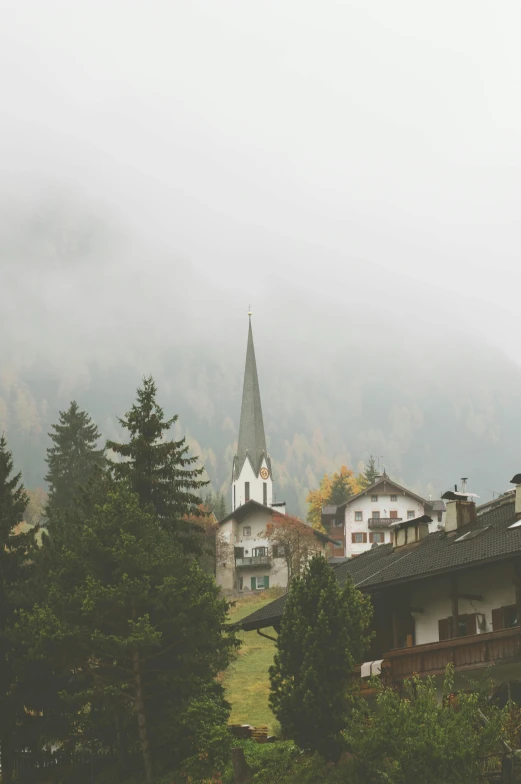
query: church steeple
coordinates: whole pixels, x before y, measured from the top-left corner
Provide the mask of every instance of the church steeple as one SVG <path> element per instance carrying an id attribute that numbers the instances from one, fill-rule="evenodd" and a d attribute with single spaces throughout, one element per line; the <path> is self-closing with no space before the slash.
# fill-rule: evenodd
<path id="1" fill-rule="evenodd" d="M 271 465 L 267 451 L 253 338 L 250 313 L 242 400 L 237 453 L 234 458 L 233 469 L 233 491 L 232 505 L 233 509 L 251 499 L 267 505 L 272 503 Z"/>

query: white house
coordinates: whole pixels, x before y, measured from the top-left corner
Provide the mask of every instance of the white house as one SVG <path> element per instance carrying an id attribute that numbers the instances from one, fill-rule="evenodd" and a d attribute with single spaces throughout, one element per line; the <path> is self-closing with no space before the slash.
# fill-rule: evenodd
<path id="1" fill-rule="evenodd" d="M 261 590 L 271 587 L 287 587 L 288 581 L 287 563 L 283 552 L 279 552 L 277 547 L 271 544 L 266 534 L 266 530 L 276 509 L 265 506 L 252 499 L 240 506 L 219 522 L 216 561 L 216 580 L 225 594 L 246 592 L 253 590 Z M 314 530 L 315 544 L 313 550 L 327 555 L 333 541 L 327 536 Z"/>
<path id="2" fill-rule="evenodd" d="M 369 487 L 336 508 L 334 527 L 330 530 L 330 534 L 335 536 L 340 527 L 345 546 L 345 557 L 352 557 L 369 549 L 373 543 L 381 544 L 392 541 L 394 525 L 398 521 L 417 518 L 427 514 L 433 517 L 432 530 L 436 529 L 438 517 L 433 515 L 433 502 L 428 501 L 394 482 L 384 473 Z"/>

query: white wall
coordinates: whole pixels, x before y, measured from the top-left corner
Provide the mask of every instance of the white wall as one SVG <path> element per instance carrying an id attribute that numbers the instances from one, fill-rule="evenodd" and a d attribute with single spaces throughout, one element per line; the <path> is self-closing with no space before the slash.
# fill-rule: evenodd
<path id="1" fill-rule="evenodd" d="M 484 613 L 486 625 L 484 630 L 478 629 L 478 633 L 488 632 L 492 631 L 492 610 L 504 606 L 515 604 L 514 572 L 511 564 L 505 563 L 469 570 L 458 575 L 458 593 L 482 595 L 483 601 L 463 599 L 458 599 L 458 614 Z M 414 613 L 415 623 L 415 641 L 417 645 L 439 641 L 438 620 L 452 616 L 451 586 L 450 577 L 439 577 L 419 584 L 410 595 L 410 606 L 423 608 L 423 613 Z"/>
<path id="2" fill-rule="evenodd" d="M 246 458 L 238 478 L 232 482 L 232 492 L 231 507 L 233 511 L 240 506 L 246 503 L 245 494 L 245 483 L 249 481 L 250 487 L 250 500 L 254 500 L 262 504 L 264 503 L 263 496 L 263 485 L 267 483 L 267 505 L 270 506 L 273 502 L 273 482 L 270 474 L 265 481 L 260 475 L 256 477 L 249 459 L 250 458 Z M 261 469 L 268 468 L 265 458 L 261 464 Z M 235 490 L 235 504 L 234 501 L 234 488 Z"/>
<path id="3" fill-rule="evenodd" d="M 287 587 L 288 581 L 287 566 L 284 558 L 273 558 L 271 546 L 265 534 L 266 527 L 271 518 L 271 511 L 267 509 L 254 509 L 247 517 L 239 522 L 233 518 L 220 525 L 219 535 L 225 546 L 221 548 L 217 547 L 216 580 L 224 592 L 231 593 L 239 590 L 238 578 L 243 577 L 243 591 L 251 590 L 251 576 L 260 577 L 269 576 L 269 587 Z M 244 558 L 252 557 L 254 548 L 261 547 L 266 547 L 271 558 L 269 566 L 235 567 L 234 547 L 244 547 Z M 228 549 L 227 557 L 219 557 L 219 552 Z M 320 548 L 325 552 L 325 545 L 319 542 Z M 249 535 L 244 531 L 249 528 Z"/>
<path id="4" fill-rule="evenodd" d="M 396 492 L 396 501 L 391 501 L 391 493 L 380 494 L 377 487 L 374 493 L 364 494 L 346 504 L 345 513 L 346 556 L 358 555 L 370 548 L 368 521 L 373 515 L 374 511 L 380 511 L 380 518 L 390 518 L 392 511 L 396 511 L 398 518 L 407 519 L 408 510 L 412 512 L 415 518 L 424 515 L 424 506 L 415 499 L 407 494 Z M 351 541 L 354 533 L 367 533 L 367 542 L 358 544 Z M 377 529 L 384 534 L 384 543 L 388 543 L 390 539 L 390 529 Z M 355 520 L 355 512 L 362 512 L 363 521 L 359 522 Z M 371 497 L 375 493 L 379 499 L 375 502 L 371 501 Z"/>

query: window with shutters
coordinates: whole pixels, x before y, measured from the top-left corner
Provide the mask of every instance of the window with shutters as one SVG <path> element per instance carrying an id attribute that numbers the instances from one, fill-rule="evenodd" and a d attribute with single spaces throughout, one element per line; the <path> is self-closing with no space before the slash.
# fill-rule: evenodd
<path id="1" fill-rule="evenodd" d="M 494 632 L 502 629 L 515 627 L 519 625 L 517 609 L 516 604 L 503 607 L 492 610 L 492 626 Z"/>
<path id="2" fill-rule="evenodd" d="M 396 510 L 390 510 L 390 519 L 398 519 L 398 511 Z"/>
<path id="3" fill-rule="evenodd" d="M 370 537 L 370 541 L 377 543 L 384 543 L 385 539 L 385 534 L 382 532 L 373 532 L 372 535 L 372 540 Z"/>
<path id="4" fill-rule="evenodd" d="M 367 534 L 365 533 L 353 533 L 352 536 L 352 543 L 356 543 L 358 544 L 367 542 Z"/>
<path id="5" fill-rule="evenodd" d="M 458 615 L 458 637 L 462 637 L 476 634 L 477 632 L 476 614 Z M 455 638 L 454 629 L 453 617 L 438 620 L 439 634 L 439 641 Z"/>

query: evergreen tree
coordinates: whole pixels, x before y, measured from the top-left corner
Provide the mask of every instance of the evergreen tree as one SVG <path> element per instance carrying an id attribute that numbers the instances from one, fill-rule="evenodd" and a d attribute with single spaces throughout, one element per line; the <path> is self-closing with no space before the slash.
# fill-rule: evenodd
<path id="1" fill-rule="evenodd" d="M 47 449 L 47 458 L 48 472 L 45 478 L 49 485 L 49 496 L 47 509 L 64 510 L 70 508 L 82 487 L 86 485 L 97 467 L 102 467 L 104 463 L 104 450 L 95 448 L 101 436 L 97 427 L 86 412 L 80 410 L 76 401 L 72 401 L 67 411 L 59 412 L 59 423 L 53 426 L 55 433 L 48 433 L 53 442 L 53 446 Z"/>
<path id="2" fill-rule="evenodd" d="M 28 557 L 34 545 L 35 530 L 24 533 L 20 531 L 28 501 L 28 497 L 21 482 L 21 473 L 12 476 L 13 468 L 13 459 L 3 435 L 0 439 L 0 706 L 0 740 L 2 763 L 2 780 L 4 784 L 12 780 L 14 747 L 25 720 L 23 684 L 18 681 L 16 674 L 16 659 L 19 653 L 10 638 L 9 634 L 14 622 L 16 610 L 24 601 L 25 587 L 31 570 Z"/>
<path id="3" fill-rule="evenodd" d="M 375 458 L 371 454 L 362 474 L 361 475 L 359 480 L 362 485 L 362 490 L 374 484 L 376 480 L 379 475 L 379 471 L 377 470 Z"/>
<path id="4" fill-rule="evenodd" d="M 353 494 L 352 486 L 354 477 L 353 472 L 342 467 L 341 471 L 333 475 L 328 503 L 337 506 L 342 504 L 350 498 Z"/>
<path id="5" fill-rule="evenodd" d="M 139 498 L 142 508 L 151 508 L 156 516 L 173 531 L 183 534 L 183 541 L 188 549 L 197 549 L 195 538 L 185 535 L 196 531 L 196 526 L 189 520 L 190 516 L 199 514 L 200 497 L 196 494 L 209 483 L 200 478 L 204 469 L 195 467 L 198 458 L 188 454 L 189 448 L 184 438 L 178 441 L 163 440 L 163 436 L 177 422 L 178 416 L 165 420 L 163 410 L 156 401 L 157 390 L 153 377 L 143 379 L 143 386 L 137 389 L 137 401 L 125 417 L 119 419 L 120 424 L 128 431 L 130 439 L 127 444 L 107 441 L 107 448 L 124 459 L 120 462 L 109 461 L 113 476 L 118 479 L 127 481 Z"/>
<path id="6" fill-rule="evenodd" d="M 213 513 L 218 522 L 228 515 L 228 511 L 224 494 L 221 492 L 214 495 L 211 490 L 204 498 L 203 504 L 205 509 L 210 513 Z"/>
<path id="7" fill-rule="evenodd" d="M 218 521 L 222 520 L 226 517 L 228 513 L 228 509 L 225 497 L 223 493 L 219 493 L 215 504 L 214 513 Z"/>
<path id="8" fill-rule="evenodd" d="M 269 671 L 271 688 L 269 702 L 285 736 L 293 740 L 303 749 L 317 751 L 327 759 L 337 759 L 340 749 L 340 734 L 344 725 L 349 702 L 348 683 L 354 665 L 360 662 L 370 639 L 366 631 L 372 612 L 369 601 L 348 580 L 344 586 L 340 587 L 331 568 L 324 557 L 319 555 L 312 558 L 306 573 L 292 582 L 282 618 L 274 662 Z"/>
<path id="9" fill-rule="evenodd" d="M 114 749 L 117 753 L 111 780 L 124 781 L 139 766 L 147 784 L 169 771 L 172 775 L 180 766 L 194 777 L 215 763 L 222 764 L 227 748 L 226 722 L 229 710 L 216 676 L 228 665 L 236 646 L 235 632 L 226 623 L 229 604 L 218 597 L 218 589 L 212 577 L 203 573 L 194 558 L 184 554 L 168 531 L 157 521 L 151 505 L 145 510 L 127 484 L 99 475 L 84 494 L 82 511 L 73 510 L 66 525 L 60 514 L 49 520 L 51 536 L 46 537 L 38 563 L 46 570 L 46 592 L 31 610 L 22 614 L 18 629 L 20 636 L 28 642 L 34 662 L 46 662 L 63 680 L 58 701 L 44 712 L 48 738 L 69 746 L 88 745 L 93 749 Z M 62 716 L 59 736 L 54 734 Z"/>

